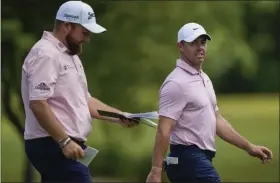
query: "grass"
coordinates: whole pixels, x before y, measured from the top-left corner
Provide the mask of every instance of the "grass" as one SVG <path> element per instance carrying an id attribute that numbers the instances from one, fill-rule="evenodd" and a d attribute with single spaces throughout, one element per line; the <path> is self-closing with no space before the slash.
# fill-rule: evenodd
<path id="1" fill-rule="evenodd" d="M 247 182 L 279 182 L 279 110 L 278 95 L 270 95 L 264 96 L 253 95 L 249 96 L 244 96 L 220 97 L 220 105 L 221 111 L 228 120 L 240 134 L 244 136 L 253 143 L 266 146 L 272 150 L 274 154 L 274 159 L 270 164 L 262 165 L 258 159 L 250 157 L 247 153 L 232 146 L 218 139 L 217 140 L 217 157 L 214 163 L 220 173 L 223 180 L 230 182 L 236 182 L 240 181 Z"/>
<path id="2" fill-rule="evenodd" d="M 244 136 L 252 142 L 259 145 L 263 145 L 268 147 L 274 152 L 274 160 L 269 164 L 263 165 L 258 159 L 251 157 L 245 152 L 230 145 L 217 138 L 217 154 L 214 160 L 214 164 L 220 174 L 223 181 L 228 182 L 279 182 L 279 122 L 278 111 L 279 113 L 278 95 L 272 95 L 243 95 L 219 96 L 219 107 L 221 112 L 224 116 L 234 127 L 240 134 Z M 104 164 L 108 163 L 107 167 L 111 166 L 109 161 L 102 155 L 108 153 L 105 149 L 108 144 L 117 144 L 118 150 L 122 156 L 132 157 L 138 162 L 147 162 L 147 166 L 142 168 L 145 175 L 148 174 L 148 169 L 149 165 L 153 146 L 155 130 L 145 126 L 140 126 L 134 129 L 125 129 L 98 121 L 93 123 L 93 133 L 90 135 L 88 144 L 91 144 L 101 150 L 94 163 L 93 168 L 93 176 L 98 178 L 98 167 L 106 169 Z M 6 182 L 18 182 L 22 181 L 23 175 L 24 155 L 25 157 L 23 146 L 20 139 L 16 134 L 13 128 L 6 121 L 2 119 L 2 134 L 1 161 L 2 165 L 1 170 L 1 181 Z M 135 163 L 131 162 L 125 162 L 124 158 L 124 162 L 113 165 L 122 175 L 122 180 L 128 180 L 139 172 Z M 99 130 L 102 125 L 107 127 L 107 125 L 112 127 L 111 131 Z M 112 177 L 113 173 L 107 173 L 106 177 Z M 36 180 L 40 180 L 38 175 L 36 172 Z M 113 156 L 112 160 L 118 158 Z M 145 180 L 146 176 L 141 179 Z M 113 178 L 112 181 L 117 180 Z"/>

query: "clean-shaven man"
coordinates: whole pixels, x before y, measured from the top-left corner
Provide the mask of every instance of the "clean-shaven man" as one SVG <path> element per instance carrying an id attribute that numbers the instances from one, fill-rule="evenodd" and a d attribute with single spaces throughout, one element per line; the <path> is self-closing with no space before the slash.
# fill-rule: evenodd
<path id="1" fill-rule="evenodd" d="M 220 182 L 220 176 L 212 164 L 212 160 L 216 154 L 215 136 L 217 135 L 225 141 L 247 152 L 251 156 L 260 158 L 264 164 L 268 162 L 272 159 L 272 152 L 265 147 L 254 145 L 236 132 L 232 126 L 222 116 L 219 111 L 214 89 L 210 79 L 205 72 L 203 72 L 202 67 L 207 51 L 207 40 L 211 40 L 211 38 L 202 26 L 196 23 L 187 23 L 179 30 L 177 43 L 181 56 L 177 61 L 175 69 L 169 74 L 163 83 L 160 90 L 159 111 L 160 118 L 154 145 L 152 167 L 146 181 L 149 182 L 161 182 L 162 171 L 165 154 L 170 145 L 170 152 L 169 157 L 178 158 L 178 164 L 176 164 L 176 160 L 166 165 L 165 169 L 168 177 L 171 182 Z"/>

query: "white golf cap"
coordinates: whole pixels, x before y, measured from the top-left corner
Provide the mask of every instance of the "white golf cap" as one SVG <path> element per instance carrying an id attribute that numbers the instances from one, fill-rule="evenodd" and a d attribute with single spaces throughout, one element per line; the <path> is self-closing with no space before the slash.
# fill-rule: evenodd
<path id="1" fill-rule="evenodd" d="M 87 4 L 81 1 L 67 1 L 61 5 L 57 13 L 56 18 L 58 20 L 66 22 L 76 23 L 81 25 L 88 30 L 93 33 L 101 33 L 105 31 L 106 31 L 106 29 L 98 24 L 96 22 L 96 18 L 93 9 Z"/>
<path id="2" fill-rule="evenodd" d="M 200 25 L 196 23 L 187 23 L 179 30 L 178 34 L 178 38 L 177 42 L 185 41 L 187 42 L 191 42 L 198 38 L 199 36 L 204 35 L 206 36 L 208 40 L 211 40 L 211 38 L 206 32 L 204 28 Z"/>

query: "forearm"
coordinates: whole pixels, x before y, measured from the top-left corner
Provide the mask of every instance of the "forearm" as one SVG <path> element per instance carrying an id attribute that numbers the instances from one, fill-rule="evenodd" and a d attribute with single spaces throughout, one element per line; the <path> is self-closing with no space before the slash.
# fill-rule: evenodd
<path id="1" fill-rule="evenodd" d="M 120 120 L 113 118 L 111 118 L 98 115 L 100 114 L 96 111 L 98 110 L 111 111 L 109 112 L 121 113 L 121 111 L 115 108 L 109 106 L 105 104 L 99 100 L 95 98 L 91 97 L 90 97 L 88 102 L 89 108 L 90 113 L 92 118 L 103 120 L 105 120 L 113 122 L 117 122 Z"/>
<path id="2" fill-rule="evenodd" d="M 68 136 L 65 132 L 63 127 L 56 118 L 54 114 L 51 110 L 47 102 L 45 101 L 31 101 L 30 103 L 30 107 L 34 114 L 38 122 L 42 127 L 45 130 L 57 141 L 59 141 L 66 138 Z"/>
<path id="3" fill-rule="evenodd" d="M 250 148 L 251 144 L 251 143 L 237 132 L 228 121 L 227 121 L 221 116 L 217 118 L 217 126 L 216 133 L 220 138 L 229 143 L 233 145 L 246 151 Z"/>
<path id="4" fill-rule="evenodd" d="M 167 134 L 162 133 L 161 130 L 158 130 L 156 135 L 154 149 L 153 154 L 152 167 L 155 167 L 162 168 L 165 155 L 168 149 L 169 143 L 169 135 Z"/>

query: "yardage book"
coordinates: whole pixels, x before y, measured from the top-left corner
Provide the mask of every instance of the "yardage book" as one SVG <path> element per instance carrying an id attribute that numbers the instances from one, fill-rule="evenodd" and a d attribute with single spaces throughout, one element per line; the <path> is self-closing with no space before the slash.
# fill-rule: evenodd
<path id="1" fill-rule="evenodd" d="M 126 119 L 124 118 L 130 119 L 136 122 L 144 124 L 149 126 L 152 127 L 156 128 L 157 126 L 157 124 L 150 119 L 157 120 L 158 118 L 158 113 L 156 111 L 143 113 L 127 114 L 122 114 L 106 111 L 101 110 L 97 110 L 99 114 L 99 115 L 109 117 L 117 118 L 122 119 Z"/>
<path id="2" fill-rule="evenodd" d="M 77 161 L 85 165 L 86 166 L 88 166 L 96 156 L 99 151 L 96 149 L 92 147 L 89 146 L 88 145 L 84 151 L 84 157 L 79 159 L 77 159 Z"/>

